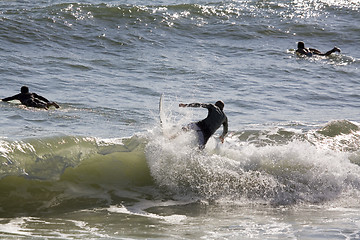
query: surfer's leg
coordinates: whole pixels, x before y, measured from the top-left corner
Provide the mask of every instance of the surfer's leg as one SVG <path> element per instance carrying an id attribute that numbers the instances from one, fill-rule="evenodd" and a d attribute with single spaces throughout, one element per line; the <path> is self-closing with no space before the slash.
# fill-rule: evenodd
<path id="1" fill-rule="evenodd" d="M 201 150 L 205 148 L 205 144 L 206 144 L 204 135 L 202 131 L 201 130 L 197 130 L 196 132 L 197 134 L 197 138 L 199 146 L 199 150 L 200 148 Z"/>
<path id="2" fill-rule="evenodd" d="M 206 143 L 204 134 L 200 127 L 199 127 L 197 123 L 192 123 L 188 125 L 190 129 L 195 131 L 197 136 L 195 137 L 197 137 L 197 141 L 199 146 L 199 150 L 200 148 L 201 150 L 205 148 L 205 145 Z"/>
<path id="3" fill-rule="evenodd" d="M 195 130 L 196 124 L 197 123 L 191 123 L 187 125 L 182 127 L 181 130 L 180 132 L 180 130 L 168 138 L 171 140 L 174 139 L 180 135 L 181 133 L 190 131 L 191 130 Z"/>
<path id="4" fill-rule="evenodd" d="M 335 47 L 334 48 L 324 54 L 325 56 L 329 56 L 331 54 L 335 52 L 339 52 L 340 54 L 341 50 L 339 48 Z"/>
<path id="5" fill-rule="evenodd" d="M 197 131 L 200 130 L 200 129 L 197 124 L 193 122 L 194 123 L 191 123 L 183 127 L 182 128 L 183 131 L 188 131 L 193 130 Z"/>

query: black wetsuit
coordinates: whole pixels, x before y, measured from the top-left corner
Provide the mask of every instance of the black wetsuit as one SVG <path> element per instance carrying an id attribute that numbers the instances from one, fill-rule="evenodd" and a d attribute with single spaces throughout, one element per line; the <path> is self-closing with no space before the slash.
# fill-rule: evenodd
<path id="1" fill-rule="evenodd" d="M 5 98 L 1 100 L 3 101 L 7 101 L 18 100 L 24 105 L 30 107 L 42 108 L 46 108 L 47 107 L 47 103 L 49 103 L 49 100 L 41 96 L 36 94 L 37 93 L 33 93 L 27 92 L 29 93 L 20 93 L 11 97 Z"/>
<path id="2" fill-rule="evenodd" d="M 207 108 L 208 110 L 208 116 L 204 119 L 196 123 L 197 125 L 201 130 L 204 136 L 204 141 L 203 145 L 205 145 L 209 139 L 216 131 L 222 124 L 223 126 L 223 132 L 221 136 L 224 138 L 228 131 L 228 121 L 227 117 L 223 111 L 218 107 L 212 104 L 191 103 L 186 106 L 191 107 L 200 107 Z"/>

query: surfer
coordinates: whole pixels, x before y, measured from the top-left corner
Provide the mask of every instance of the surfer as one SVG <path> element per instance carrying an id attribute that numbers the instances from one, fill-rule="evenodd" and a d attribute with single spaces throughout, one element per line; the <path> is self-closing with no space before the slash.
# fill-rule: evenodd
<path id="1" fill-rule="evenodd" d="M 341 51 L 338 47 L 334 47 L 334 48 L 330 50 L 325 53 L 321 53 L 319 50 L 312 48 L 305 48 L 305 46 L 304 42 L 300 41 L 297 46 L 298 48 L 295 52 L 301 55 L 305 55 L 310 57 L 314 55 L 324 56 L 328 56 L 333 53 L 336 52 L 341 52 Z"/>
<path id="2" fill-rule="evenodd" d="M 214 104 L 194 103 L 186 104 L 180 103 L 178 107 L 202 107 L 208 109 L 208 114 L 206 118 L 198 122 L 189 124 L 185 127 L 183 127 L 183 131 L 195 130 L 198 135 L 199 149 L 203 149 L 209 139 L 216 131 L 223 124 L 223 132 L 220 137 L 221 142 L 223 143 L 225 137 L 228 132 L 228 121 L 227 117 L 223 111 L 224 105 L 223 101 L 218 101 Z"/>
<path id="3" fill-rule="evenodd" d="M 18 94 L 11 97 L 8 97 L 1 100 L 5 102 L 6 102 L 14 100 L 18 100 L 24 105 L 28 107 L 42 108 L 47 109 L 51 106 L 54 106 L 55 108 L 59 108 L 59 105 L 54 102 L 51 102 L 47 99 L 35 93 L 31 93 L 29 92 L 29 88 L 26 86 L 22 86 L 21 89 L 21 93 Z"/>

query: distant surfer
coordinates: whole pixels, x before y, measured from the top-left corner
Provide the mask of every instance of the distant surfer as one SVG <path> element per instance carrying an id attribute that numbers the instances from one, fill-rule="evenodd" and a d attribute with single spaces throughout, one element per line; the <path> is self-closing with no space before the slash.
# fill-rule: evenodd
<path id="1" fill-rule="evenodd" d="M 47 109 L 51 106 L 54 106 L 55 108 L 59 108 L 59 105 L 54 102 L 51 102 L 47 99 L 35 93 L 31 93 L 29 92 L 29 88 L 26 86 L 22 86 L 21 89 L 21 93 L 18 94 L 11 97 L 5 98 L 1 100 L 5 102 L 6 102 L 14 100 L 18 100 L 24 105 L 28 107 L 32 107 L 39 108 Z"/>
<path id="2" fill-rule="evenodd" d="M 194 103 L 186 104 L 180 103 L 178 107 L 200 107 L 207 108 L 208 114 L 206 118 L 200 121 L 195 123 L 191 123 L 182 129 L 186 131 L 193 130 L 197 132 L 198 137 L 199 149 L 203 149 L 209 139 L 216 131 L 223 124 L 223 131 L 220 137 L 221 142 L 223 143 L 225 137 L 228 132 L 228 121 L 227 117 L 223 111 L 224 105 L 223 101 L 218 101 L 214 104 Z"/>
<path id="3" fill-rule="evenodd" d="M 304 42 L 300 41 L 297 46 L 299 48 L 296 51 L 297 54 L 309 56 L 310 57 L 314 55 L 324 56 L 328 56 L 333 53 L 336 52 L 341 52 L 341 51 L 338 47 L 334 47 L 334 48 L 330 50 L 325 53 L 323 53 L 316 49 L 312 48 L 305 48 L 305 46 Z"/>

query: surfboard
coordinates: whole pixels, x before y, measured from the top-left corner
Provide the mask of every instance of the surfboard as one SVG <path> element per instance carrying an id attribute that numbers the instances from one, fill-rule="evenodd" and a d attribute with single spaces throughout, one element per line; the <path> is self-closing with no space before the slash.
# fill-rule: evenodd
<path id="1" fill-rule="evenodd" d="M 170 126 L 170 123 L 168 119 L 167 120 L 168 115 L 165 112 L 163 104 L 164 95 L 163 93 L 160 97 L 159 104 L 159 113 L 160 125 L 161 131 L 163 136 L 170 140 L 171 140 L 178 136 L 177 132 L 176 134 L 172 133 L 175 131 L 176 133 L 176 129 L 172 126 Z"/>

